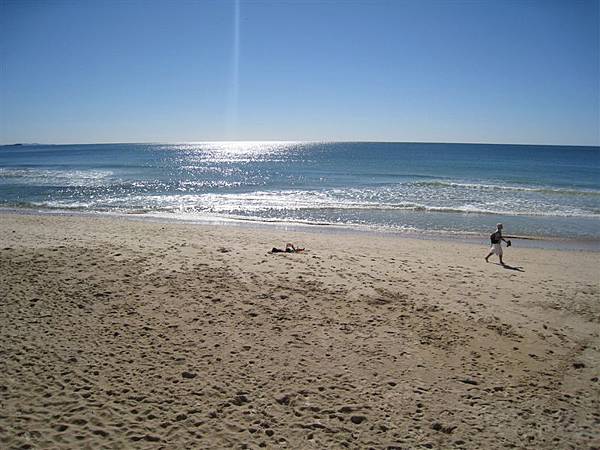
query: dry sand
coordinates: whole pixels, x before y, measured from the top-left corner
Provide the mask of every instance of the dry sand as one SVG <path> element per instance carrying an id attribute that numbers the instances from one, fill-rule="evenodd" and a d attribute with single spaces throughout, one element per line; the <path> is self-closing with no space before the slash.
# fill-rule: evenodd
<path id="1" fill-rule="evenodd" d="M 522 249 L 516 244 L 506 252 L 506 262 L 518 265 L 522 272 L 483 262 L 487 246 L 363 235 L 347 235 L 144 222 L 119 219 L 56 216 L 0 214 L 0 448 L 361 448 L 600 448 L 600 314 L 598 253 Z M 267 254 L 272 246 L 284 246 L 288 240 L 304 245 L 311 251 L 300 254 Z"/>

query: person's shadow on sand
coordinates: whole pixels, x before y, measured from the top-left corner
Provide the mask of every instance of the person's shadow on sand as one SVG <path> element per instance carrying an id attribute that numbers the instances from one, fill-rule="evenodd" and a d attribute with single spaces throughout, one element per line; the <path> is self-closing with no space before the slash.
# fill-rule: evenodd
<path id="1" fill-rule="evenodd" d="M 521 272 L 525 272 L 523 268 L 521 267 L 511 266 L 507 264 L 493 263 L 500 266 L 501 266 L 505 269 L 510 270 Z"/>

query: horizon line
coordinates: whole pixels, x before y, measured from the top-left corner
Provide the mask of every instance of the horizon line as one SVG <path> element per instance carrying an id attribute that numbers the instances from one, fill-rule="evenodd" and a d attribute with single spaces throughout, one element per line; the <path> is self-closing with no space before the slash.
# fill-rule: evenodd
<path id="1" fill-rule="evenodd" d="M 220 140 L 201 140 L 179 141 L 126 141 L 104 142 L 70 142 L 56 143 L 24 142 L 0 143 L 0 146 L 33 146 L 37 145 L 41 146 L 91 145 L 111 145 L 126 144 L 149 145 L 170 145 L 193 144 L 216 143 L 368 143 L 391 144 L 452 144 L 475 145 L 505 145 L 528 146 L 557 146 L 580 147 L 587 147 L 600 148 L 600 143 L 596 144 L 556 144 L 534 143 L 494 142 L 473 142 L 451 141 L 395 141 L 373 140 L 325 140 L 315 139 L 297 140 L 275 139 L 253 139 L 249 140 L 241 139 L 224 139 Z"/>

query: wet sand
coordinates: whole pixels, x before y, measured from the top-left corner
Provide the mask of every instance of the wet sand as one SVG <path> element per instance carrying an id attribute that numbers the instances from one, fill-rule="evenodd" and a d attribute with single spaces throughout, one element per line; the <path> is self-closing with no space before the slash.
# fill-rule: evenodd
<path id="1" fill-rule="evenodd" d="M 159 223 L 104 218 L 0 214 L 0 448 L 440 448 L 600 448 L 600 253 L 519 248 L 518 242 L 505 251 L 505 259 L 516 271 L 483 261 L 488 246 L 373 236 L 210 226 Z M 267 254 L 273 246 L 284 247 L 288 240 L 307 247 L 307 252 L 296 254 Z"/>

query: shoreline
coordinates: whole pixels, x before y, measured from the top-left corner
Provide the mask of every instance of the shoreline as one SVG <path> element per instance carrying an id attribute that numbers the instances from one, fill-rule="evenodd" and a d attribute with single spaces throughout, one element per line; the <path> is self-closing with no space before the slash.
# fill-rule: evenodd
<path id="1" fill-rule="evenodd" d="M 465 232 L 446 232 L 407 230 L 376 229 L 370 226 L 330 224 L 272 220 L 260 220 L 233 218 L 216 216 L 198 217 L 189 218 L 185 217 L 169 217 L 161 214 L 96 211 L 75 211 L 59 209 L 0 207 L 0 216 L 7 214 L 90 217 L 120 218 L 135 221 L 146 221 L 159 223 L 194 224 L 201 226 L 214 225 L 256 229 L 265 229 L 347 235 L 380 236 L 403 239 L 420 239 L 430 241 L 443 241 L 460 242 L 473 245 L 488 246 L 488 235 Z M 515 240 L 514 244 L 524 248 L 533 248 L 566 251 L 600 252 L 600 240 L 541 236 L 508 236 L 506 237 Z"/>
<path id="2" fill-rule="evenodd" d="M 599 442 L 600 359 L 598 253 L 512 247 L 504 254 L 509 267 L 482 261 L 486 249 L 458 242 L 347 234 L 342 241 L 327 233 L 157 222 L 111 217 L 3 214 L 0 221 L 0 284 L 3 288 L 0 316 L 2 414 L 0 418 L 0 442 L 5 448 L 48 447 L 79 448 L 309 448 L 522 448 L 526 449 L 589 448 Z M 304 253 L 268 254 L 270 248 L 292 242 L 308 248 Z"/>

